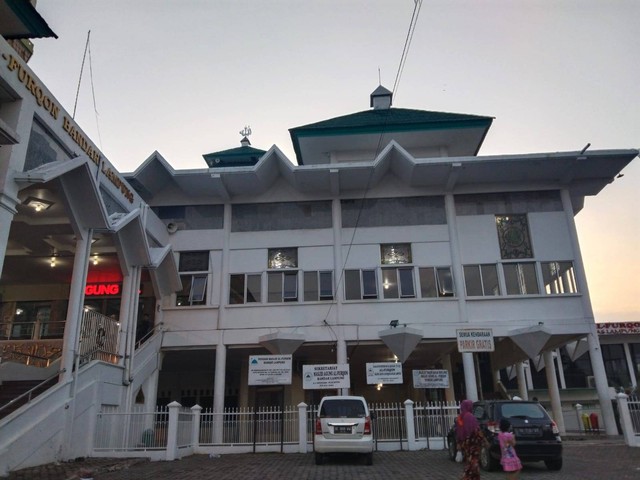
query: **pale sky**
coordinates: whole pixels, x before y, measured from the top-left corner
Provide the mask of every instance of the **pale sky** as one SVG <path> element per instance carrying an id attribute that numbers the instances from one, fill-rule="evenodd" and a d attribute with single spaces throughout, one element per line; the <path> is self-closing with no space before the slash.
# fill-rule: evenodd
<path id="1" fill-rule="evenodd" d="M 75 120 L 121 172 L 132 172 L 156 149 L 175 169 L 206 168 L 202 154 L 239 146 L 239 131 L 250 124 L 252 146 L 266 150 L 275 144 L 295 163 L 288 129 L 369 108 L 369 94 L 378 86 L 378 68 L 383 86 L 392 89 L 414 6 L 414 0 L 38 0 L 37 8 L 60 38 L 36 40 L 31 66 L 69 113 L 73 111 L 87 32 L 91 30 L 91 64 L 97 116 L 94 109 L 88 58 L 85 65 Z M 479 155 L 510 154 L 580 150 L 589 142 L 591 150 L 640 148 L 640 0 L 424 0 L 394 102 L 396 107 L 492 116 L 496 118 Z M 640 321 L 640 254 L 640 213 L 640 159 L 636 158 L 600 195 L 588 198 L 576 219 L 596 321 Z"/>

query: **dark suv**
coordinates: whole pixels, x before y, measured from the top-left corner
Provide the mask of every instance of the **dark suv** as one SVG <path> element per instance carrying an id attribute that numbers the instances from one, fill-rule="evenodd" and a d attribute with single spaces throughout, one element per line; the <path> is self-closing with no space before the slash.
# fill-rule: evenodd
<path id="1" fill-rule="evenodd" d="M 507 418 L 511 424 L 511 429 L 516 438 L 516 450 L 518 455 L 523 462 L 544 461 L 549 470 L 560 470 L 562 466 L 562 443 L 557 425 L 550 417 L 546 411 L 538 402 L 515 400 L 488 400 L 473 403 L 473 413 L 479 423 L 485 436 L 489 442 L 489 446 L 482 447 L 480 458 L 481 467 L 485 470 L 490 471 L 500 467 L 500 449 L 497 435 L 499 431 L 499 423 L 501 418 Z M 454 461 L 457 449 L 454 424 L 448 435 L 449 451 L 449 457 Z"/>

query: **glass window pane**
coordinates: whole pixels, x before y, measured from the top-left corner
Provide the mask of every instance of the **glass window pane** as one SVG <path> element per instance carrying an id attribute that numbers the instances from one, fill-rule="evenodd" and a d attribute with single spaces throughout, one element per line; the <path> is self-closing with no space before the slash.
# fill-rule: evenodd
<path id="1" fill-rule="evenodd" d="M 482 296 L 483 294 L 480 272 L 479 265 L 467 265 L 463 267 L 464 271 L 466 293 L 468 297 L 475 296 Z"/>
<path id="2" fill-rule="evenodd" d="M 533 258 L 533 252 L 529 233 L 527 216 L 522 214 L 516 214 L 512 215 L 496 215 L 496 223 L 499 243 L 501 254 L 501 258 L 508 259 Z"/>
<path id="3" fill-rule="evenodd" d="M 522 278 L 524 285 L 525 289 L 523 293 L 528 294 L 538 294 L 539 290 L 537 280 L 537 276 L 535 267 L 535 263 L 525 263 L 521 265 Z"/>
<path id="4" fill-rule="evenodd" d="M 362 270 L 363 294 L 363 298 L 378 298 L 377 291 L 376 277 L 375 270 Z"/>
<path id="5" fill-rule="evenodd" d="M 503 268 L 506 287 L 508 295 L 517 295 L 521 294 L 517 264 L 503 264 Z"/>
<path id="6" fill-rule="evenodd" d="M 298 261 L 297 254 L 297 248 L 279 248 L 277 249 L 269 249 L 268 254 L 268 268 L 274 269 L 297 268 Z"/>
<path id="7" fill-rule="evenodd" d="M 297 286 L 297 272 L 284 272 L 284 301 L 292 301 L 297 300 Z"/>
<path id="8" fill-rule="evenodd" d="M 333 275 L 331 271 L 319 272 L 320 276 L 320 300 L 333 300 Z"/>
<path id="9" fill-rule="evenodd" d="M 254 274 L 250 275 L 247 275 L 247 286 L 246 299 L 247 303 L 254 303 L 261 302 L 261 280 L 262 276 L 259 274 Z"/>
<path id="10" fill-rule="evenodd" d="M 397 269 L 393 268 L 386 268 L 382 270 L 383 292 L 384 298 L 398 298 L 399 292 L 397 281 Z"/>
<path id="11" fill-rule="evenodd" d="M 229 300 L 229 304 L 240 304 L 244 303 L 244 292 L 245 274 L 232 274 L 230 277 L 230 285 Z"/>
<path id="12" fill-rule="evenodd" d="M 497 271 L 496 265 L 481 265 L 481 270 L 483 286 L 484 296 L 495 296 L 500 295 L 500 289 L 498 280 Z"/>
<path id="13" fill-rule="evenodd" d="M 304 297 L 303 299 L 305 302 L 310 301 L 318 301 L 318 272 L 314 271 L 306 271 L 303 276 L 304 288 Z"/>
<path id="14" fill-rule="evenodd" d="M 414 280 L 413 275 L 413 268 L 401 268 L 398 273 L 399 273 L 401 297 L 406 298 L 414 298 L 415 296 Z"/>
<path id="15" fill-rule="evenodd" d="M 181 275 L 180 277 L 182 285 L 181 291 L 177 292 L 176 299 L 176 306 L 184 306 L 189 305 L 189 298 L 191 290 L 192 276 L 190 275 Z"/>
<path id="16" fill-rule="evenodd" d="M 190 299 L 192 304 L 199 303 L 204 303 L 205 298 L 205 294 L 207 279 L 207 275 L 198 275 L 193 277 L 193 282 Z"/>
<path id="17" fill-rule="evenodd" d="M 361 299 L 361 293 L 360 274 L 359 270 L 345 270 L 345 300 L 357 300 Z"/>
<path id="18" fill-rule="evenodd" d="M 193 252 L 181 252 L 179 262 L 179 272 L 188 272 L 209 271 L 209 251 L 195 251 Z"/>
<path id="19" fill-rule="evenodd" d="M 434 269 L 430 267 L 431 268 L 420 268 L 419 272 L 421 295 L 422 298 L 430 298 L 437 297 L 437 293 L 436 282 L 435 276 Z"/>
<path id="20" fill-rule="evenodd" d="M 438 284 L 439 292 L 439 296 L 444 297 L 453 297 L 455 294 L 455 290 L 452 276 L 450 267 L 440 267 L 436 269 Z"/>
<path id="21" fill-rule="evenodd" d="M 411 263 L 411 244 L 385 244 L 381 246 L 381 264 L 402 264 Z"/>
<path id="22" fill-rule="evenodd" d="M 268 296 L 267 301 L 270 303 L 277 303 L 282 302 L 282 272 L 268 272 Z"/>
<path id="23" fill-rule="evenodd" d="M 578 291 L 575 276 L 575 274 L 572 262 L 559 262 L 559 270 L 563 293 L 577 293 Z"/>

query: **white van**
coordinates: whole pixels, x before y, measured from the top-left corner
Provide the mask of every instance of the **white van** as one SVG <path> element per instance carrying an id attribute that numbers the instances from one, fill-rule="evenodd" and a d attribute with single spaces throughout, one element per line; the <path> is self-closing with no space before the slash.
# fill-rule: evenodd
<path id="1" fill-rule="evenodd" d="M 363 454 L 367 465 L 373 465 L 373 452 L 374 446 L 371 421 L 372 417 L 365 399 L 360 396 L 327 396 L 322 399 L 318 408 L 318 414 L 315 425 L 314 445 L 316 465 L 322 465 L 326 453 L 358 453 Z"/>

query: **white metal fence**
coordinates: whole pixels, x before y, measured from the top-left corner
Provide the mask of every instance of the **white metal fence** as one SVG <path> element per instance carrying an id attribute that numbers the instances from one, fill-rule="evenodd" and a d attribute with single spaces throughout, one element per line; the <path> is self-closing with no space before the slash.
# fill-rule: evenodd
<path id="1" fill-rule="evenodd" d="M 181 456 L 187 450 L 202 453 L 238 452 L 263 451 L 312 451 L 317 407 L 303 404 L 296 406 L 253 408 L 227 408 L 223 412 L 203 411 L 197 406 L 189 410 L 174 402 L 167 407 L 150 413 L 140 409 L 129 412 L 123 412 L 116 408 L 103 407 L 97 418 L 95 433 L 94 450 L 98 455 L 115 454 L 133 454 L 153 456 L 153 452 L 163 452 L 160 457 L 170 459 Z M 444 438 L 454 420 L 458 407 L 456 403 L 429 403 L 417 404 L 407 401 L 403 403 L 372 404 L 370 408 L 375 414 L 372 427 L 377 450 L 389 450 L 427 448 L 444 448 Z M 434 438 L 442 440 L 434 443 Z"/>
<path id="2" fill-rule="evenodd" d="M 167 437 L 169 414 L 168 408 L 161 408 L 153 412 L 146 412 L 141 408 L 125 413 L 119 411 L 118 407 L 104 407 L 97 417 L 94 445 L 94 451 L 109 451 L 113 452 L 139 450 L 163 450 L 167 448 Z M 191 415 L 190 411 L 187 415 Z"/>

